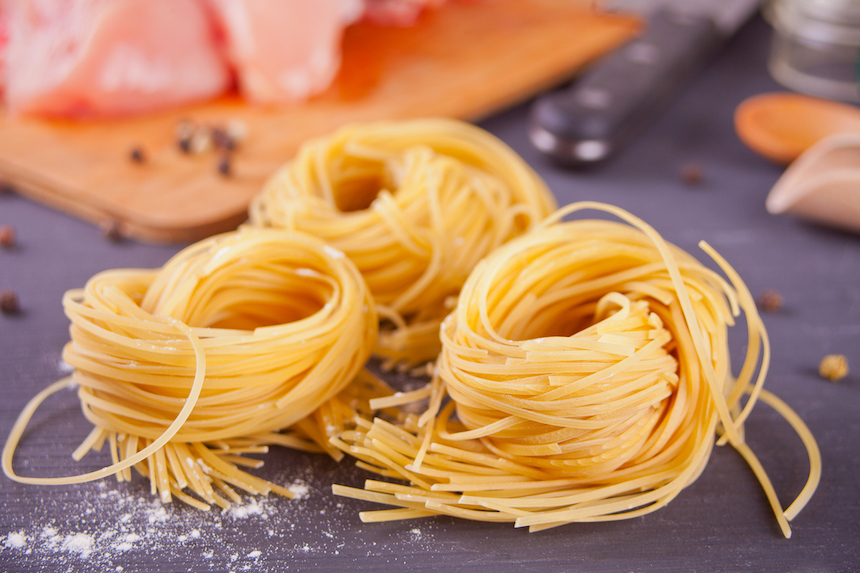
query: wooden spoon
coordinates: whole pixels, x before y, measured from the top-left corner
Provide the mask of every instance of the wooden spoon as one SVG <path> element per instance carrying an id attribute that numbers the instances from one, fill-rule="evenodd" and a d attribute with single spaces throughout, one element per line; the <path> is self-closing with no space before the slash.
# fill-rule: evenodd
<path id="1" fill-rule="evenodd" d="M 788 213 L 820 223 L 860 234 L 860 133 L 843 133 L 829 136 L 814 145 L 789 167 L 773 187 L 766 200 L 766 208 L 771 214 Z"/>
<path id="2" fill-rule="evenodd" d="M 850 105 L 791 93 L 772 93 L 751 97 L 740 104 L 735 113 L 735 128 L 741 140 L 749 147 L 763 156 L 781 164 L 788 164 L 816 143 L 830 135 L 838 133 L 860 133 L 860 109 Z"/>

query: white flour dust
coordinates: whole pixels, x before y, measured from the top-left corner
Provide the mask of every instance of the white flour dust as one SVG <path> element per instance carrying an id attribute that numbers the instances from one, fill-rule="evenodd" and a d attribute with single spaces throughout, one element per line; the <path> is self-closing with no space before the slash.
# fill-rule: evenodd
<path id="1" fill-rule="evenodd" d="M 148 482 L 142 479 L 126 485 L 109 480 L 77 486 L 58 502 L 53 496 L 33 496 L 31 505 L 33 516 L 7 520 L 6 531 L 0 529 L 0 571 L 21 569 L 36 571 L 48 567 L 58 571 L 105 572 L 142 571 L 141 564 L 155 561 L 171 570 L 186 570 L 189 563 L 201 564 L 213 571 L 253 571 L 263 573 L 283 572 L 285 560 L 299 563 L 320 558 L 355 558 L 359 556 L 389 555 L 392 565 L 408 552 L 438 550 L 429 526 L 424 521 L 420 528 L 398 528 L 391 531 L 387 542 L 377 544 L 360 534 L 362 527 L 355 505 L 330 494 L 329 478 L 320 486 L 318 476 L 326 467 L 322 458 L 286 475 L 266 477 L 284 485 L 296 498 L 290 499 L 272 494 L 268 496 L 243 496 L 242 501 L 223 511 L 215 505 L 208 511 L 201 511 L 179 503 L 165 504 L 150 495 Z"/>
<path id="2" fill-rule="evenodd" d="M 3 541 L 4 546 L 8 548 L 15 549 L 19 549 L 23 548 L 27 545 L 28 541 L 27 537 L 24 533 L 19 531 L 20 532 L 12 532 L 7 535 Z"/>
<path id="3" fill-rule="evenodd" d="M 18 529 L 0 533 L 0 570 L 4 570 L 4 562 L 17 563 L 28 561 L 73 566 L 73 562 L 88 563 L 91 570 L 123 572 L 124 566 L 114 564 L 140 552 L 157 553 L 160 559 L 180 561 L 189 557 L 204 562 L 211 561 L 215 567 L 220 554 L 234 564 L 231 569 L 265 571 L 266 552 L 244 539 L 246 530 L 259 528 L 258 524 L 272 522 L 263 531 L 263 538 L 276 538 L 284 535 L 284 530 L 294 528 L 295 522 L 311 522 L 312 516 L 299 500 L 310 497 L 312 491 L 303 480 L 288 486 L 298 499 L 291 500 L 277 496 L 244 498 L 243 503 L 224 510 L 214 507 L 208 513 L 178 504 L 163 504 L 156 498 L 132 496 L 114 482 L 103 481 L 91 486 L 94 491 L 86 499 L 77 516 L 72 512 L 64 513 L 65 521 L 55 512 L 44 512 L 45 520 L 32 526 L 32 530 Z M 308 547 L 297 549 L 299 553 L 310 551 Z"/>

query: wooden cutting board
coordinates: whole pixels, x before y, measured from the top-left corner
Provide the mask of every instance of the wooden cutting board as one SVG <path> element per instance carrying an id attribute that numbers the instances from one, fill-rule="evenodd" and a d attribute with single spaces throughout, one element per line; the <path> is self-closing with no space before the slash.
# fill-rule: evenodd
<path id="1" fill-rule="evenodd" d="M 0 179 L 29 197 L 96 223 L 114 222 L 125 236 L 151 242 L 189 241 L 234 228 L 244 220 L 248 203 L 271 173 L 291 157 L 304 140 L 329 133 L 345 123 L 426 116 L 445 116 L 476 120 L 570 77 L 584 64 L 633 36 L 640 24 L 632 18 L 592 13 L 590 0 L 489 0 L 474 2 L 454 2 L 424 14 L 417 25 L 407 28 L 382 27 L 361 23 L 347 29 L 344 41 L 342 70 L 328 91 L 298 106 L 273 110 L 250 108 L 234 95 L 198 106 L 144 118 L 90 122 L 57 121 L 11 118 L 0 112 Z M 234 156 L 232 177 L 219 175 L 215 153 L 192 156 L 179 152 L 174 133 L 176 124 L 183 119 L 220 124 L 238 118 L 248 126 L 248 139 Z M 140 165 L 128 159 L 133 146 L 142 147 L 148 160 Z"/>

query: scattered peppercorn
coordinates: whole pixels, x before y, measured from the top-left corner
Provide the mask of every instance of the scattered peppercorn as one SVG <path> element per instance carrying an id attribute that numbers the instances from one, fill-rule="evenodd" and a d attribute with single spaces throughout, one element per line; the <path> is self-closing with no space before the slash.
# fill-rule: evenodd
<path id="1" fill-rule="evenodd" d="M 191 153 L 191 140 L 196 129 L 193 123 L 187 120 L 182 120 L 175 127 L 175 135 L 178 147 L 184 153 Z"/>
<path id="2" fill-rule="evenodd" d="M 757 301 L 760 308 L 768 313 L 775 313 L 781 310 L 784 304 L 784 300 L 781 294 L 777 291 L 773 289 L 766 289 L 760 293 Z"/>
<path id="3" fill-rule="evenodd" d="M 121 226 L 118 221 L 111 219 L 102 220 L 99 226 L 103 235 L 106 239 L 112 242 L 118 242 L 122 240 L 123 236 Z"/>
<path id="4" fill-rule="evenodd" d="M 11 248 L 15 246 L 17 241 L 16 233 L 14 228 L 10 225 L 2 225 L 0 228 L 0 246 L 7 248 Z"/>
<path id="5" fill-rule="evenodd" d="M 849 371 L 847 360 L 844 355 L 830 354 L 823 358 L 819 365 L 819 374 L 823 377 L 831 381 L 837 381 L 848 375 Z"/>
<path id="6" fill-rule="evenodd" d="M 224 155 L 221 159 L 218 164 L 218 171 L 222 176 L 226 177 L 230 177 L 232 174 L 232 166 L 229 155 Z"/>
<path id="7" fill-rule="evenodd" d="M 237 149 L 239 145 L 247 136 L 247 127 L 245 123 L 239 120 L 230 120 L 224 125 L 216 125 L 208 126 L 198 124 L 189 120 L 182 120 L 175 126 L 175 134 L 178 147 L 182 152 L 192 154 L 202 154 L 215 149 L 221 151 L 231 152 Z"/>
<path id="8" fill-rule="evenodd" d="M 217 149 L 228 151 L 233 151 L 236 147 L 236 143 L 228 134 L 225 130 L 218 127 L 212 128 L 212 140 L 215 147 Z"/>
<path id="9" fill-rule="evenodd" d="M 689 186 L 695 186 L 700 184 L 704 178 L 703 168 L 698 163 L 688 163 L 683 166 L 680 172 L 680 177 L 683 182 L 684 183 Z"/>
<path id="10" fill-rule="evenodd" d="M 20 306 L 18 297 L 14 290 L 6 289 L 1 291 L 0 292 L 0 312 L 7 314 L 17 314 L 20 310 Z"/>
<path id="11" fill-rule="evenodd" d="M 140 164 L 146 162 L 146 156 L 142 148 L 136 146 L 131 149 L 130 154 L 130 158 L 132 162 Z"/>

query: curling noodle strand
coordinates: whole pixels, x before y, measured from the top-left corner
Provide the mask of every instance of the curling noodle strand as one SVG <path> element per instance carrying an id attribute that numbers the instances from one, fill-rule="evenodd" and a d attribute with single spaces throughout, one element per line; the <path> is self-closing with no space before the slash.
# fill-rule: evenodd
<path id="1" fill-rule="evenodd" d="M 789 520 L 795 517 L 816 490 L 822 461 L 815 440 L 800 418 L 776 397 L 762 389 L 770 358 L 768 337 L 750 293 L 736 272 L 704 242 L 701 246 L 725 273 L 727 280 L 675 246 L 668 244 L 646 223 L 619 208 L 599 203 L 575 203 L 555 213 L 534 231 L 503 246 L 481 261 L 467 280 L 455 309 L 441 325 L 442 352 L 429 391 L 429 408 L 413 427 L 360 419 L 356 429 L 331 442 L 361 460 L 362 467 L 411 483 L 407 486 L 368 479 L 365 491 L 335 485 L 334 493 L 393 505 L 399 509 L 362 513 L 362 520 L 374 521 L 442 514 L 477 520 L 512 522 L 533 531 L 575 522 L 619 520 L 652 512 L 667 504 L 702 473 L 717 439 L 730 443 L 745 458 L 762 485 L 785 536 L 790 536 Z M 761 465 L 744 440 L 743 423 L 758 398 L 774 406 L 802 437 L 810 459 L 810 478 L 795 502 L 784 512 Z M 747 320 L 748 349 L 736 379 L 732 373 L 728 347 L 728 329 L 742 310 Z M 597 220 L 561 221 L 566 215 L 591 208 L 614 215 L 626 223 Z"/>
<path id="2" fill-rule="evenodd" d="M 67 292 L 62 303 L 71 322 L 71 339 L 62 356 L 75 369 L 70 380 L 60 380 L 35 397 L 19 417 L 3 450 L 3 469 L 8 477 L 23 483 L 54 485 L 79 483 L 114 475 L 121 481 L 130 480 L 132 466 L 151 480 L 152 491 L 168 502 L 174 496 L 203 510 L 213 503 L 223 507 L 241 500 L 233 487 L 258 495 L 273 491 L 292 498 L 290 491 L 240 470 L 237 466 L 259 467 L 263 463 L 242 454 L 265 453 L 270 443 L 343 455 L 327 444 L 328 438 L 342 431 L 344 421 L 353 418 L 356 395 L 380 394 L 380 384 L 361 369 L 372 351 L 377 331 L 377 318 L 370 294 L 358 270 L 342 253 L 305 234 L 271 229 L 249 229 L 213 237 L 190 246 L 157 270 L 130 269 L 107 271 L 93 277 L 83 289 Z M 33 413 L 47 397 L 75 382 L 83 413 L 95 428 L 72 456 L 78 459 L 107 441 L 113 464 L 95 472 L 59 478 L 17 476 L 13 469 L 13 454 Z"/>

